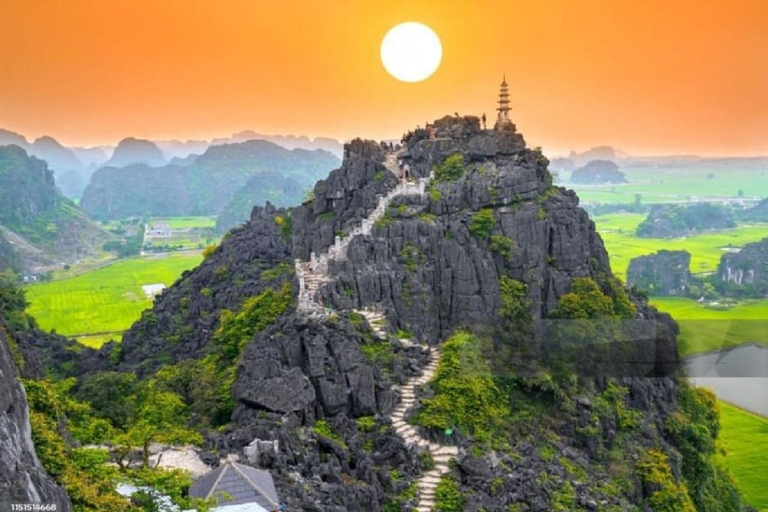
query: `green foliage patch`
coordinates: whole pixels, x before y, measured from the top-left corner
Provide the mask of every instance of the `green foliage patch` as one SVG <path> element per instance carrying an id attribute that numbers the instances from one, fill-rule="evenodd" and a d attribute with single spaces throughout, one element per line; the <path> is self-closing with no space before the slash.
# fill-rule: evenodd
<path id="1" fill-rule="evenodd" d="M 473 237 L 484 239 L 489 238 L 496 225 L 496 221 L 493 209 L 489 208 L 483 208 L 475 213 L 470 220 L 468 228 Z"/>
<path id="2" fill-rule="evenodd" d="M 245 301 L 239 311 L 235 313 L 226 309 L 221 312 L 219 327 L 214 336 L 213 340 L 222 359 L 226 361 L 232 361 L 236 360 L 244 346 L 251 340 L 254 335 L 276 320 L 288 307 L 291 301 L 292 293 L 290 283 L 284 283 L 279 290 L 270 289 Z"/>
<path id="3" fill-rule="evenodd" d="M 504 425 L 510 412 L 507 398 L 492 376 L 490 367 L 483 353 L 481 340 L 468 332 L 460 332 L 447 339 L 441 349 L 442 354 L 435 376 L 429 383 L 434 392 L 434 397 L 423 400 L 423 407 L 415 413 L 411 420 L 415 424 L 428 428 L 443 430 L 450 428 L 459 428 L 464 432 L 473 436 L 479 443 L 486 443 L 505 438 Z"/>
<path id="4" fill-rule="evenodd" d="M 446 158 L 441 165 L 434 165 L 433 169 L 436 181 L 441 182 L 455 181 L 463 176 L 466 170 L 463 154 L 457 153 Z"/>

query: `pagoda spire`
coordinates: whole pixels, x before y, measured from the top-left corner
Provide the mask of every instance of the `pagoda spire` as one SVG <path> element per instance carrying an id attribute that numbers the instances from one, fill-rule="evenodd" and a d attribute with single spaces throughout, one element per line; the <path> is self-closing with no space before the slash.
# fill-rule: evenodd
<path id="1" fill-rule="evenodd" d="M 510 101 L 509 100 L 508 86 L 505 74 L 504 74 L 502 83 L 501 83 L 498 103 L 499 105 L 497 109 L 498 113 L 497 120 L 495 126 L 496 129 L 502 129 L 512 124 L 509 114 L 511 108 L 509 105 Z"/>

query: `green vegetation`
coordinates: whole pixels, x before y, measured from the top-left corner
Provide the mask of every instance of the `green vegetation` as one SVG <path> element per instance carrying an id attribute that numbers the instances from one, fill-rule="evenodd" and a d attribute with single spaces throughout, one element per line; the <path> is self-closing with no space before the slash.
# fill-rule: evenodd
<path id="1" fill-rule="evenodd" d="M 175 282 L 183 272 L 197 265 L 202 260 L 200 255 L 173 254 L 164 256 L 126 259 L 75 277 L 31 285 L 26 288 L 27 297 L 30 303 L 29 312 L 44 330 L 55 329 L 58 333 L 70 336 L 95 335 L 117 338 L 141 316 L 141 312 L 151 306 L 152 300 L 147 298 L 141 286 L 159 283 L 169 286 Z"/>
<path id="2" fill-rule="evenodd" d="M 252 339 L 254 335 L 270 324 L 286 310 L 291 301 L 292 295 L 291 284 L 287 282 L 278 290 L 269 289 L 262 293 L 246 300 L 239 311 L 235 313 L 226 309 L 221 312 L 220 325 L 214 336 L 214 341 L 223 360 L 228 361 L 235 361 L 241 352 L 243 347 Z"/>
<path id="3" fill-rule="evenodd" d="M 717 437 L 719 432 L 719 412 L 714 394 L 706 389 L 693 387 L 681 381 L 677 388 L 678 410 L 667 418 L 664 428 L 683 457 L 682 473 L 696 510 L 711 512 L 738 512 L 743 504 L 732 478 L 714 458 Z"/>
<path id="4" fill-rule="evenodd" d="M 325 420 L 319 420 L 314 424 L 313 429 L 314 433 L 327 439 L 331 440 L 335 442 L 340 446 L 346 450 L 347 446 L 343 439 L 339 435 L 334 432 Z"/>
<path id="5" fill-rule="evenodd" d="M 70 394 L 74 378 L 58 382 L 29 380 L 24 382 L 29 403 L 33 442 L 42 465 L 53 479 L 65 488 L 72 501 L 75 512 L 100 512 L 105 510 L 132 512 L 143 511 L 115 492 L 118 482 L 131 482 L 137 485 L 149 485 L 170 496 L 175 503 L 184 509 L 198 505 L 197 501 L 187 498 L 185 490 L 192 482 L 184 472 L 155 469 L 149 466 L 147 447 L 151 441 L 183 442 L 201 443 L 201 437 L 185 427 L 183 406 L 177 396 L 157 390 L 152 381 L 141 383 L 122 381 L 131 385 L 131 395 L 113 394 L 113 399 L 120 402 L 112 408 L 123 410 L 123 425 L 118 429 L 88 403 L 71 398 Z M 85 444 L 100 444 L 108 442 L 114 445 L 118 455 L 118 467 L 109 465 L 110 456 L 104 449 L 74 448 L 63 437 L 65 428 L 76 441 Z M 139 447 L 144 455 L 141 469 L 128 469 L 123 462 L 125 456 L 134 447 Z M 121 386 L 120 392 L 128 390 Z"/>
<path id="6" fill-rule="evenodd" d="M 443 476 L 435 489 L 435 503 L 434 512 L 462 512 L 466 503 L 466 498 L 460 490 L 455 480 L 449 476 Z"/>
<path id="7" fill-rule="evenodd" d="M 678 347 L 681 354 L 685 356 L 719 349 L 747 342 L 768 343 L 765 333 L 768 332 L 768 300 L 746 301 L 732 307 L 721 308 L 708 306 L 687 298 L 673 297 L 656 297 L 650 302 L 660 310 L 671 314 L 680 326 L 680 334 L 678 338 Z"/>
<path id="8" fill-rule="evenodd" d="M 526 300 L 527 290 L 525 283 L 503 276 L 500 280 L 501 302 L 500 316 L 506 320 L 512 322 L 521 323 L 527 323 L 531 321 L 530 308 L 530 303 Z"/>
<path id="9" fill-rule="evenodd" d="M 290 214 L 285 217 L 278 215 L 274 219 L 276 224 L 280 229 L 281 235 L 285 241 L 290 241 L 292 235 L 293 221 Z"/>
<path id="10" fill-rule="evenodd" d="M 30 326 L 31 320 L 25 311 L 27 304 L 25 290 L 16 287 L 17 278 L 11 269 L 0 271 L 0 315 L 11 330 L 27 330 Z"/>
<path id="11" fill-rule="evenodd" d="M 405 267 L 410 273 L 414 273 L 418 268 L 422 261 L 423 257 L 422 251 L 419 247 L 409 243 L 405 243 L 401 251 L 401 256 L 405 261 Z"/>
<path id="12" fill-rule="evenodd" d="M 284 263 L 280 263 L 275 266 L 269 269 L 264 270 L 261 274 L 261 279 L 268 281 L 275 281 L 283 277 L 291 275 L 295 272 L 294 268 L 290 264 Z"/>
<path id="13" fill-rule="evenodd" d="M 634 307 L 629 300 L 625 292 L 617 286 L 613 289 L 620 292 L 615 298 L 603 292 L 595 281 L 589 278 L 577 278 L 572 281 L 571 291 L 561 297 L 559 302 L 552 314 L 553 318 L 577 320 L 583 320 L 613 317 L 631 318 L 634 314 Z"/>
<path id="14" fill-rule="evenodd" d="M 428 428 L 443 430 L 450 428 L 459 428 L 464 432 L 473 436 L 479 443 L 489 443 L 495 440 L 505 440 L 504 423 L 509 414 L 509 405 L 506 397 L 495 381 L 491 372 L 490 366 L 482 352 L 483 348 L 480 338 L 466 332 L 460 332 L 447 339 L 442 347 L 442 355 L 435 376 L 429 383 L 435 393 L 434 397 L 424 400 L 423 407 L 410 419 L 413 423 Z"/>
<path id="15" fill-rule="evenodd" d="M 688 205 L 657 205 L 653 206 L 647 218 L 637 226 L 636 233 L 638 237 L 659 237 L 684 236 L 692 232 L 736 227 L 731 212 L 721 205 L 705 203 L 695 203 Z"/>
<path id="16" fill-rule="evenodd" d="M 182 229 L 202 229 L 206 228 L 210 229 L 216 227 L 216 217 L 210 216 L 175 216 L 177 217 L 155 218 L 152 219 L 152 223 L 165 223 L 169 225 L 171 229 L 181 230 Z"/>
<path id="17" fill-rule="evenodd" d="M 736 248 L 768 237 L 768 224 L 739 225 L 735 228 L 712 233 L 708 233 L 673 239 L 656 239 L 640 238 L 635 235 L 636 228 L 644 219 L 645 215 L 621 213 L 597 216 L 593 218 L 610 256 L 612 271 L 619 277 L 624 278 L 631 258 L 651 254 L 661 249 L 687 251 L 692 254 L 691 269 L 692 273 L 711 272 L 716 269 L 725 248 Z"/>
<path id="18" fill-rule="evenodd" d="M 516 244 L 511 238 L 501 235 L 491 235 L 490 237 L 489 250 L 493 253 L 502 256 L 505 260 L 509 261 L 513 259 L 516 248 Z"/>
<path id="19" fill-rule="evenodd" d="M 719 453 L 715 459 L 729 470 L 742 493 L 745 500 L 760 511 L 768 510 L 768 488 L 765 484 L 765 476 L 768 472 L 768 419 L 753 414 L 723 402 L 719 402 L 720 416 L 720 426 L 718 443 Z"/>
<path id="20" fill-rule="evenodd" d="M 394 350 L 391 344 L 386 340 L 368 340 L 361 346 L 361 350 L 366 361 L 367 362 L 381 367 L 385 371 L 390 368 L 394 359 Z"/>
<path id="21" fill-rule="evenodd" d="M 583 204 L 594 202 L 614 204 L 631 204 L 635 202 L 635 197 L 640 194 L 644 203 L 659 203 L 698 199 L 703 201 L 708 200 L 729 199 L 738 197 L 738 192 L 741 188 L 753 197 L 768 197 L 768 175 L 748 167 L 741 168 L 715 169 L 699 164 L 693 164 L 687 167 L 634 166 L 630 167 L 621 167 L 630 183 L 621 185 L 587 186 L 568 184 L 576 190 Z M 570 178 L 564 175 L 564 179 Z"/>
<path id="22" fill-rule="evenodd" d="M 486 239 L 490 236 L 496 225 L 496 221 L 493 209 L 489 208 L 483 208 L 475 213 L 470 220 L 468 228 L 473 237 Z"/>
<path id="23" fill-rule="evenodd" d="M 440 201 L 441 197 L 441 193 L 436 186 L 431 180 L 427 187 L 427 193 L 431 201 L 436 202 Z"/>
<path id="24" fill-rule="evenodd" d="M 121 240 L 113 240 L 106 243 L 102 246 L 103 251 L 114 252 L 118 258 L 125 258 L 138 255 L 141 251 L 143 247 L 144 235 L 144 225 L 139 225 L 134 235 L 128 236 Z"/>
<path id="25" fill-rule="evenodd" d="M 436 182 L 443 182 L 454 181 L 462 177 L 466 171 L 463 154 L 457 153 L 446 158 L 442 164 L 433 166 L 435 177 Z"/>
<path id="26" fill-rule="evenodd" d="M 643 483 L 654 489 L 649 500 L 654 512 L 697 512 L 695 508 L 685 485 L 676 481 L 673 475 L 665 454 L 658 450 L 653 449 L 647 451 L 637 464 L 638 473 Z"/>

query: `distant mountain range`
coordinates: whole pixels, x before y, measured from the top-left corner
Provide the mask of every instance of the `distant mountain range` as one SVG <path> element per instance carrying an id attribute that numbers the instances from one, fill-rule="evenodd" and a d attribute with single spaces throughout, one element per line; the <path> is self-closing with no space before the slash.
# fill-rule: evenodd
<path id="1" fill-rule="evenodd" d="M 24 149 L 31 155 L 46 161 L 56 177 L 56 182 L 63 194 L 71 199 L 76 200 L 80 198 L 93 173 L 101 167 L 123 167 L 136 164 L 143 164 L 153 167 L 160 167 L 170 163 L 183 166 L 190 164 L 198 156 L 204 154 L 211 146 L 245 142 L 251 140 L 266 140 L 287 149 L 326 150 L 340 159 L 343 153 L 343 142 L 330 138 L 318 137 L 313 139 L 306 136 L 282 135 L 267 135 L 252 131 L 243 131 L 226 138 L 217 138 L 210 140 L 163 140 L 153 141 L 129 137 L 119 142 L 117 146 L 77 147 L 66 147 L 50 136 L 43 136 L 31 142 L 22 134 L 0 128 L 0 146 L 15 145 Z"/>
<path id="2" fill-rule="evenodd" d="M 29 155 L 25 149 L 15 145 L 0 147 L 0 239 L 0 269 L 10 267 L 18 271 L 35 272 L 95 255 L 103 243 L 113 237 L 95 225 L 76 205 L 60 194 L 56 187 L 53 174 L 44 161 Z"/>
<path id="3" fill-rule="evenodd" d="M 219 223 L 220 229 L 224 230 L 248 219 L 254 205 L 263 204 L 268 200 L 282 206 L 299 204 L 305 191 L 339 165 L 341 160 L 325 150 L 286 149 L 276 144 L 262 140 L 252 140 L 246 142 L 211 146 L 202 155 L 185 159 L 176 158 L 174 163 L 161 167 L 138 164 L 125 167 L 103 167 L 94 173 L 80 203 L 84 210 L 97 219 L 118 219 L 132 216 L 215 215 L 225 212 Z"/>

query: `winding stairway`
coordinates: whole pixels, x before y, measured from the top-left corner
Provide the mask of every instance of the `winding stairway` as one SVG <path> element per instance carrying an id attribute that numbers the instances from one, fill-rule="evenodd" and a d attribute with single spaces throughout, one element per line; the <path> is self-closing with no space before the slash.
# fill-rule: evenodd
<path id="1" fill-rule="evenodd" d="M 328 271 L 328 262 L 346 259 L 347 249 L 352 239 L 359 235 L 369 235 L 377 221 L 381 219 L 386 213 L 388 205 L 393 198 L 403 195 L 423 195 L 432 176 L 411 182 L 402 180 L 404 172 L 398 164 L 398 153 L 387 153 L 384 166 L 402 181 L 385 195 L 379 197 L 377 205 L 373 211 L 356 227 L 342 237 L 337 235 L 333 245 L 329 247 L 325 253 L 317 255 L 313 252 L 308 262 L 303 262 L 299 259 L 295 260 L 295 266 L 296 274 L 299 280 L 299 291 L 298 312 L 312 316 L 327 316 L 328 312 L 322 303 L 319 292 L 321 286 L 331 280 Z"/>
<path id="2" fill-rule="evenodd" d="M 360 235 L 369 235 L 375 223 L 385 215 L 389 203 L 395 196 L 416 194 L 423 195 L 432 176 L 409 182 L 403 180 L 404 171 L 398 164 L 398 153 L 388 153 L 385 160 L 385 167 L 398 177 L 400 184 L 379 199 L 376 208 L 355 228 L 343 238 L 337 236 L 334 243 L 324 254 L 318 255 L 312 253 L 309 262 L 295 261 L 296 274 L 299 280 L 299 294 L 298 311 L 309 316 L 327 316 L 328 312 L 322 303 L 320 296 L 320 287 L 331 280 L 328 270 L 329 261 L 345 259 L 347 249 L 353 237 Z M 454 446 L 445 446 L 431 442 L 419 434 L 416 428 L 406 422 L 406 413 L 416 402 L 418 388 L 431 380 L 435 373 L 440 359 L 440 353 L 437 348 L 418 344 L 409 339 L 404 338 L 399 340 L 402 345 L 410 347 L 419 346 L 430 353 L 429 361 L 420 375 L 409 379 L 403 386 L 397 386 L 393 389 L 399 392 L 400 398 L 399 404 L 393 411 L 390 418 L 395 430 L 408 446 L 415 446 L 428 452 L 435 466 L 417 480 L 418 492 L 418 503 L 415 512 L 431 512 L 435 503 L 435 491 L 442 475 L 450 471 L 450 460 L 458 456 L 458 448 Z M 385 339 L 389 336 L 385 327 L 386 320 L 382 312 L 368 310 L 354 310 L 366 319 L 377 337 Z"/>

